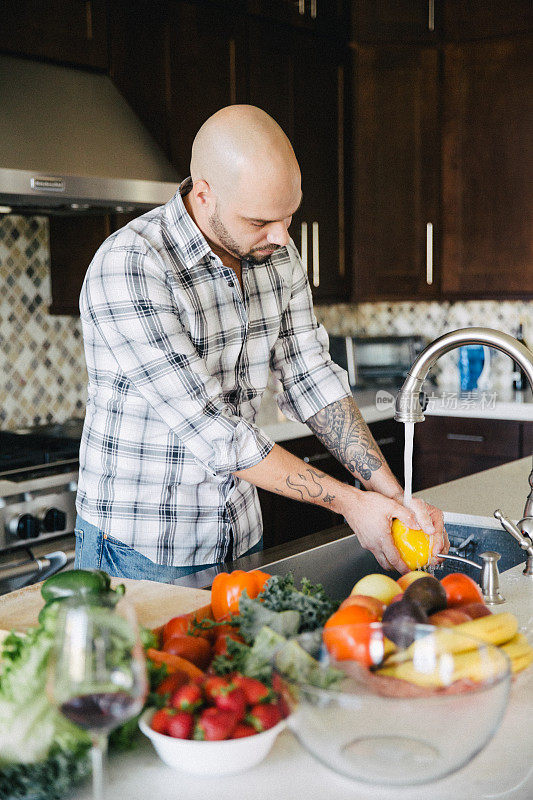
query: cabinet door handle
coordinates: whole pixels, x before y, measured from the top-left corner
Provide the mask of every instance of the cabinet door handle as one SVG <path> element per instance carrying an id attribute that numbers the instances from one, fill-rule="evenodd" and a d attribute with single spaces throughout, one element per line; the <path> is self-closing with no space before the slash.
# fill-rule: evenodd
<path id="1" fill-rule="evenodd" d="M 319 222 L 313 222 L 312 227 L 312 236 L 313 258 L 313 268 L 312 272 L 313 276 L 313 285 L 316 289 L 320 284 L 320 275 L 319 252 Z"/>
<path id="2" fill-rule="evenodd" d="M 481 435 L 473 435 L 463 434 L 447 433 L 447 439 L 452 440 L 458 441 L 473 442 L 483 442 L 485 439 L 485 437 Z"/>
<path id="3" fill-rule="evenodd" d="M 92 8 L 92 0 L 86 0 L 85 4 L 86 18 L 86 32 L 87 40 L 92 40 L 93 36 L 93 31 Z"/>
<path id="4" fill-rule="evenodd" d="M 428 29 L 433 32 L 435 28 L 435 4 L 434 0 L 428 0 Z"/>
<path id="5" fill-rule="evenodd" d="M 317 0 L 311 0 L 310 3 L 310 15 L 312 19 L 316 19 L 317 15 Z"/>
<path id="6" fill-rule="evenodd" d="M 337 80 L 338 90 L 337 94 L 338 108 L 337 129 L 338 141 L 338 225 L 339 247 L 339 260 L 338 273 L 341 278 L 345 278 L 345 199 L 344 176 L 344 163 L 345 159 L 344 146 L 344 69 L 342 65 L 338 65 Z"/>
<path id="7" fill-rule="evenodd" d="M 309 456 L 302 457 L 305 463 L 314 463 L 327 460 L 332 457 L 329 453 L 325 453 L 321 454 L 316 454 Z"/>
<path id="8" fill-rule="evenodd" d="M 236 104 L 236 44 L 235 39 L 231 38 L 229 42 L 229 62 L 230 84 L 230 104 Z"/>
<path id="9" fill-rule="evenodd" d="M 307 222 L 301 222 L 301 256 L 303 267 L 307 275 L 308 269 L 308 239 Z"/>
<path id="10" fill-rule="evenodd" d="M 426 225 L 426 281 L 427 285 L 432 285 L 433 281 L 433 224 L 429 221 Z"/>

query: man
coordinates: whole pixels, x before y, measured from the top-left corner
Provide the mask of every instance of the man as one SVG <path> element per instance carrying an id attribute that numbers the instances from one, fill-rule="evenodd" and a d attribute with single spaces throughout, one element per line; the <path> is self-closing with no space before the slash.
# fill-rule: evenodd
<path id="1" fill-rule="evenodd" d="M 256 486 L 310 503 L 326 506 L 343 515 L 362 543 L 384 567 L 406 571 L 389 532 L 393 516 L 435 535 L 435 553 L 447 547 L 440 511 L 418 500 L 408 509 L 402 505 L 403 494 L 354 403 L 344 371 L 330 361 L 327 335 L 314 317 L 308 280 L 287 229 L 302 199 L 300 171 L 289 140 L 272 118 L 256 107 L 235 105 L 220 110 L 205 122 L 193 142 L 190 175 L 170 202 L 143 215 L 109 237 L 97 252 L 87 272 L 80 300 L 89 381 L 88 402 L 80 454 L 76 562 L 80 567 L 100 567 L 117 576 L 170 581 L 182 575 L 261 548 L 262 526 Z M 284 386 L 278 404 L 289 417 L 307 422 L 312 431 L 369 491 L 363 491 L 318 472 L 271 441 L 254 423 L 271 368 Z"/>

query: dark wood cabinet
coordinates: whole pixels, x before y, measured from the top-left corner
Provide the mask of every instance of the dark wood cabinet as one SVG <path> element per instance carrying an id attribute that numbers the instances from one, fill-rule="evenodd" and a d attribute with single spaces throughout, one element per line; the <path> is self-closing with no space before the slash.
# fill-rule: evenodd
<path id="1" fill-rule="evenodd" d="M 79 296 L 86 271 L 96 251 L 107 237 L 138 215 L 122 213 L 89 215 L 80 220 L 80 216 L 53 216 L 49 218 L 51 302 L 49 314 L 79 316 Z"/>
<path id="2" fill-rule="evenodd" d="M 533 34 L 533 4 L 528 0 L 508 0 L 504 3 L 499 0 L 446 0 L 443 4 L 443 33 L 448 40 L 461 41 L 472 39 L 480 39 L 526 33 Z"/>
<path id="3" fill-rule="evenodd" d="M 404 482 L 404 445 L 405 439 L 403 423 L 399 423 L 393 419 L 388 419 L 369 424 L 369 427 L 387 463 L 395 476 L 403 487 Z"/>
<path id="4" fill-rule="evenodd" d="M 227 11 L 223 4 L 180 2 L 170 2 L 169 7 L 169 27 L 168 56 L 169 60 L 168 87 L 168 135 L 171 161 L 183 178 L 190 174 L 190 158 L 193 139 L 203 122 L 217 110 L 229 104 L 246 102 L 245 18 Z"/>
<path id="5" fill-rule="evenodd" d="M 343 522 L 343 518 L 328 509 L 292 500 L 263 490 L 258 490 L 263 518 L 264 540 L 264 549 L 339 525 Z M 279 442 L 282 447 L 302 459 L 311 466 L 345 483 L 359 485 L 358 481 L 338 462 L 317 438 L 311 435 L 288 441 Z M 391 469 L 398 479 L 403 485 L 403 425 L 391 419 L 371 423 L 369 427 Z"/>
<path id="6" fill-rule="evenodd" d="M 523 423 L 522 428 L 522 438 L 521 455 L 525 457 L 533 455 L 533 422 L 528 423 Z"/>
<path id="7" fill-rule="evenodd" d="M 346 255 L 345 222 L 345 176 L 344 172 L 345 150 L 345 66 L 342 55 L 332 47 L 314 41 L 309 37 L 299 36 L 297 42 L 294 81 L 294 145 L 302 173 L 303 202 L 293 222 L 293 237 L 307 265 L 309 280 L 315 302 L 340 301 L 347 298 L 349 272 Z"/>
<path id="8" fill-rule="evenodd" d="M 0 32 L 0 50 L 8 53 L 46 59 L 62 63 L 106 70 L 108 64 L 106 10 L 106 0 L 3 0 L 1 9 Z"/>
<path id="9" fill-rule="evenodd" d="M 405 298 L 427 299 L 438 295 L 439 172 L 438 70 L 439 58 L 437 49 L 412 46 L 357 46 L 352 63 L 352 84 L 355 90 L 353 145 L 351 154 L 354 164 L 352 186 L 353 206 L 353 294 L 355 300 L 398 299 Z"/>
<path id="10" fill-rule="evenodd" d="M 347 14 L 346 10 L 347 0 L 247 0 L 247 8 L 250 13 L 271 20 L 284 23 L 297 28 L 301 28 L 320 33 L 326 33 L 342 35 Z"/>
<path id="11" fill-rule="evenodd" d="M 169 154 L 167 94 L 168 89 L 167 66 L 169 41 L 168 36 L 168 5 L 160 0 L 137 0 L 133 4 L 128 0 L 113 0 L 109 5 L 109 30 L 110 76 L 117 87 L 164 151 Z"/>
<path id="12" fill-rule="evenodd" d="M 440 20 L 441 2 L 433 0 L 353 0 L 350 6 L 350 36 L 352 40 L 371 43 L 386 42 L 431 42 L 435 40 Z"/>
<path id="13" fill-rule="evenodd" d="M 533 295 L 533 92 L 533 39 L 448 45 L 445 49 L 444 78 L 444 123 L 442 160 L 443 202 L 442 291 L 454 297 L 524 297 Z"/>
<path id="14" fill-rule="evenodd" d="M 343 518 L 328 509 L 294 500 L 263 490 L 258 490 L 263 520 L 264 549 L 342 524 Z M 355 483 L 349 473 L 313 435 L 279 443 L 282 447 L 305 461 L 311 466 L 344 482 Z"/>
<path id="15" fill-rule="evenodd" d="M 523 435 L 522 422 L 474 418 L 426 416 L 425 422 L 415 425 L 413 465 L 413 487 L 416 491 L 450 481 L 521 458 L 521 443 Z"/>
<path id="16" fill-rule="evenodd" d="M 347 270 L 344 222 L 345 218 L 344 144 L 345 128 L 345 70 L 342 51 L 310 34 L 258 19 L 248 22 L 248 101 L 262 108 L 274 117 L 291 139 L 302 173 L 303 203 L 293 219 L 290 231 L 306 266 L 315 301 L 331 301 L 345 299 L 347 291 Z"/>

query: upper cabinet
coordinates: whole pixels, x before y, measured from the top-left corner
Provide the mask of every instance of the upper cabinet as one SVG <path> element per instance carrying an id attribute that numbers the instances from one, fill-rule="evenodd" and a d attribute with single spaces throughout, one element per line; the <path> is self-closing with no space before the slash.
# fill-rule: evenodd
<path id="1" fill-rule="evenodd" d="M 15 54 L 47 59 L 63 63 L 106 70 L 108 65 L 106 16 L 106 0 L 3 0 L 0 18 L 0 50 Z"/>
<path id="2" fill-rule="evenodd" d="M 321 302 L 346 300 L 349 294 L 345 233 L 345 215 L 347 205 L 345 195 L 345 90 L 346 70 L 343 55 L 327 44 L 322 44 L 302 35 L 298 43 L 294 75 L 294 130 L 293 143 L 302 173 L 303 202 L 293 221 L 292 236 L 302 255 L 315 301 Z"/>
<path id="3" fill-rule="evenodd" d="M 346 249 L 344 236 L 345 198 L 344 158 L 345 152 L 345 70 L 342 53 L 318 37 L 259 19 L 250 19 L 248 25 L 248 102 L 261 107 L 275 118 L 290 138 L 301 168 L 303 197 L 302 205 L 293 218 L 290 233 L 300 251 L 316 301 L 346 299 L 347 283 Z"/>
<path id="4" fill-rule="evenodd" d="M 445 52 L 444 77 L 444 129 L 442 159 L 443 193 L 443 243 L 442 288 L 445 293 L 459 297 L 492 297 L 533 295 L 533 95 L 533 41 L 529 39 L 514 39 L 446 46 Z"/>
<path id="5" fill-rule="evenodd" d="M 350 5 L 350 39 L 363 43 L 396 42 L 418 42 L 427 43 L 435 41 L 440 19 L 441 0 L 354 0 Z"/>
<path id="6" fill-rule="evenodd" d="M 109 33 L 110 77 L 158 143 L 168 155 L 169 151 L 167 108 L 167 68 L 168 36 L 167 31 L 168 13 L 166 4 L 152 0 L 137 0 L 134 4 L 127 0 L 114 0 L 109 5 Z"/>
<path id="7" fill-rule="evenodd" d="M 317 32 L 338 34 L 343 34 L 346 15 L 346 7 L 348 0 L 247 0 L 248 11 L 252 14 L 299 28 L 303 28 Z"/>
<path id="8" fill-rule="evenodd" d="M 427 298 L 435 297 L 438 289 L 439 182 L 438 177 L 439 148 L 438 111 L 438 53 L 436 49 L 413 46 L 358 46 L 354 53 L 351 78 L 355 91 L 351 156 L 354 164 L 352 193 L 354 200 L 352 226 L 354 234 L 353 253 L 354 296 L 357 300 Z"/>
<path id="9" fill-rule="evenodd" d="M 443 4 L 443 36 L 450 41 L 461 41 L 506 36 L 517 34 L 531 34 L 533 30 L 533 4 L 528 0 L 508 0 L 504 3 L 500 0 L 446 0 Z"/>
<path id="10" fill-rule="evenodd" d="M 168 130 L 171 161 L 183 178 L 190 174 L 189 168 L 192 142 L 196 133 L 205 120 L 220 108 L 230 104 L 246 102 L 246 65 L 244 56 L 245 38 L 245 18 L 237 14 L 227 12 L 224 2 L 216 4 L 184 2 L 170 2 L 168 28 L 168 103 L 169 123 Z"/>
<path id="11" fill-rule="evenodd" d="M 351 44 L 353 59 L 350 86 L 353 96 L 351 163 L 352 167 L 354 300 L 450 298 L 533 297 L 533 4 L 527 0 L 512 0 L 504 5 L 493 0 L 468 3 L 450 0 L 433 4 L 408 0 L 355 0 L 352 5 Z"/>

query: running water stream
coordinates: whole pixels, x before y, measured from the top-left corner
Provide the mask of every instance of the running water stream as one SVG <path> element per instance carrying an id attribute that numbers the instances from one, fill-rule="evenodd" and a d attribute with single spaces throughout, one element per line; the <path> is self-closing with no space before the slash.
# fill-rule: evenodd
<path id="1" fill-rule="evenodd" d="M 410 507 L 412 496 L 412 468 L 413 452 L 414 430 L 414 422 L 404 422 L 405 430 L 404 461 L 404 504 L 406 507 Z"/>

